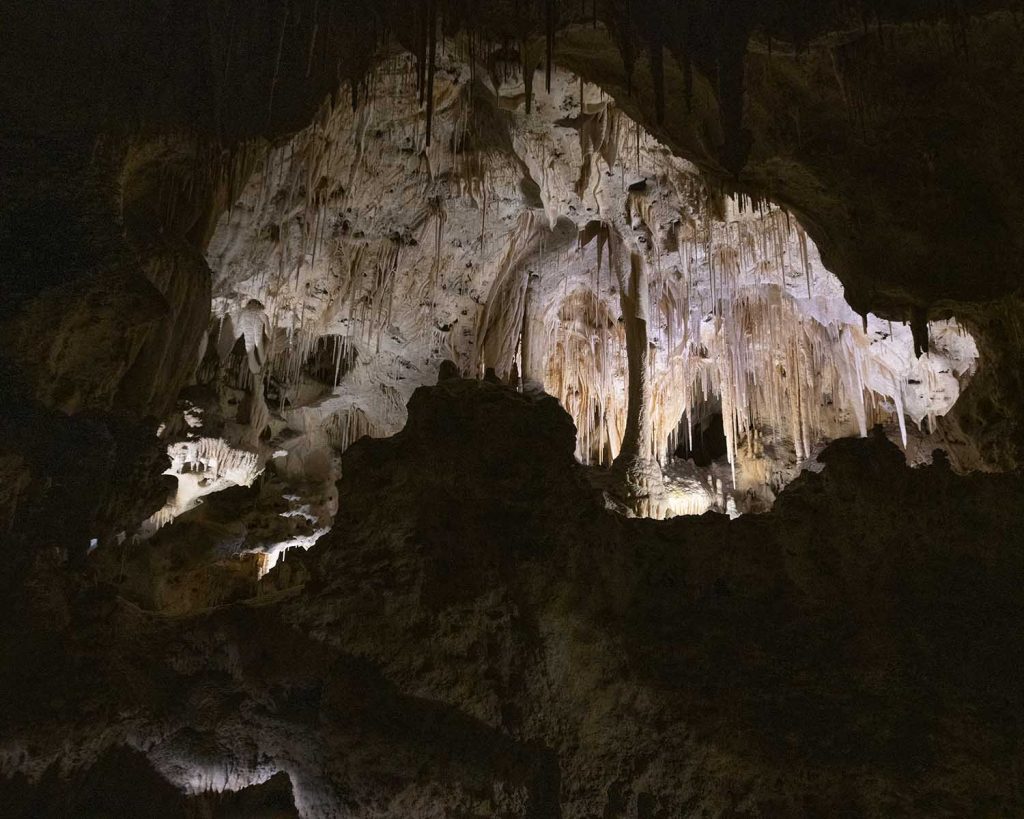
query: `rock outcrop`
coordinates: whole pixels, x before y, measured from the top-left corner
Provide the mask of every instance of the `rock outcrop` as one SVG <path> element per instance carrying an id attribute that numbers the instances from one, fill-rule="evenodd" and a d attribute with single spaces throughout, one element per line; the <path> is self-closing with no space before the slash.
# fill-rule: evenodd
<path id="1" fill-rule="evenodd" d="M 732 522 L 718 516 L 664 523 L 623 518 L 608 512 L 574 460 L 573 424 L 555 400 L 484 382 L 448 380 L 413 395 L 406 429 L 389 440 L 360 440 L 346 455 L 339 516 L 333 530 L 305 557 L 311 577 L 302 586 L 181 620 L 146 615 L 100 588 L 78 587 L 62 616 L 37 597 L 4 624 L 3 769 L 37 778 L 52 764 L 65 771 L 95 766 L 108 747 L 126 743 L 142 752 L 162 777 L 189 791 L 244 788 L 285 770 L 301 815 L 482 816 L 870 815 L 909 816 L 1011 815 L 1020 811 L 1015 672 L 1024 658 L 1020 632 L 1024 551 L 1013 532 L 1024 486 L 1004 476 L 956 476 L 942 463 L 912 471 L 885 438 L 838 442 L 825 450 L 825 472 L 803 475 L 783 493 L 773 512 Z"/>

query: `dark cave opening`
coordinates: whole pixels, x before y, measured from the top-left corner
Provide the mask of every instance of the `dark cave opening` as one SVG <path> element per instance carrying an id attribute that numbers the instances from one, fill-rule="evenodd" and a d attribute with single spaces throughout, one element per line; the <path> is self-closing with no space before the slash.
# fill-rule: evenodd
<path id="1" fill-rule="evenodd" d="M 725 436 L 723 414 L 719 411 L 704 416 L 693 424 L 688 432 L 684 427 L 678 434 L 679 443 L 674 453 L 675 457 L 692 460 L 697 467 L 709 467 L 714 461 L 726 457 L 728 450 L 728 444 Z"/>

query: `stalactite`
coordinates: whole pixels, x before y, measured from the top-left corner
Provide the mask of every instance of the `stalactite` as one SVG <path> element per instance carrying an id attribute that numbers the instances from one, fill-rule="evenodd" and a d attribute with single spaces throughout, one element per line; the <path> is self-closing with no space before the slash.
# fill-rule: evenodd
<path id="1" fill-rule="evenodd" d="M 435 69 L 436 65 L 437 35 L 437 0 L 428 0 L 427 24 L 428 28 L 428 41 L 426 91 L 427 100 L 426 119 L 426 145 L 430 147 L 432 136 L 433 126 Z"/>
<path id="2" fill-rule="evenodd" d="M 545 23 L 546 47 L 545 89 L 549 95 L 551 92 L 551 85 L 555 31 L 555 0 L 545 0 Z"/>
<path id="3" fill-rule="evenodd" d="M 665 84 L 663 27 L 666 21 L 662 20 L 659 15 L 648 12 L 644 17 L 642 24 L 644 33 L 644 38 L 649 60 L 655 100 L 655 118 L 658 125 L 663 124 L 665 115 Z"/>
<path id="4" fill-rule="evenodd" d="M 272 121 L 274 100 L 280 73 L 280 65 L 283 52 L 284 42 L 290 10 L 288 4 L 285 4 L 280 26 L 273 71 L 270 86 L 268 97 L 267 120 L 268 124 Z"/>
<path id="5" fill-rule="evenodd" d="M 427 5 L 431 0 L 420 0 L 416 5 L 416 48 L 417 88 L 420 107 L 426 103 L 427 72 L 427 30 L 429 15 Z"/>
<path id="6" fill-rule="evenodd" d="M 910 325 L 913 339 L 914 349 L 915 356 L 919 357 L 928 352 L 929 346 L 927 309 L 914 306 L 911 311 Z"/>
<path id="7" fill-rule="evenodd" d="M 521 67 L 525 92 L 525 110 L 528 115 L 532 113 L 534 92 L 534 65 L 525 41 L 520 43 Z"/>

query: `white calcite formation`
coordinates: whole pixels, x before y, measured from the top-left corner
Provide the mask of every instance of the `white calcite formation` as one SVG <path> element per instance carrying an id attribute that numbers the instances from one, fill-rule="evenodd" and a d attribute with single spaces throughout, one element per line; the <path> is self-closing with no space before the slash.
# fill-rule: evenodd
<path id="1" fill-rule="evenodd" d="M 177 517 L 195 507 L 203 497 L 233 486 L 250 486 L 262 470 L 258 454 L 232 447 L 221 438 L 195 437 L 171 444 L 167 449 L 172 463 L 166 473 L 175 476 L 178 482 L 175 494 L 157 513 L 144 523 L 140 534 L 144 536 L 150 534 Z"/>
<path id="2" fill-rule="evenodd" d="M 257 458 L 298 479 L 333 481 L 337 454 L 362 435 L 389 436 L 405 424 L 405 404 L 415 387 L 435 381 L 441 362 L 450 358 L 467 377 L 493 373 L 523 389 L 544 389 L 558 398 L 577 424 L 579 460 L 596 465 L 627 465 L 604 476 L 614 503 L 616 481 L 646 483 L 646 501 L 619 506 L 652 515 L 760 510 L 831 440 L 884 424 L 903 441 L 935 432 L 976 365 L 974 341 L 953 320 L 931 323 L 928 350 L 918 358 L 910 326 L 854 314 L 797 219 L 769 203 L 730 198 L 710 188 L 696 167 L 673 154 L 625 115 L 596 87 L 555 69 L 550 92 L 535 86 L 528 113 L 526 88 L 516 65 L 472 66 L 458 43 L 446 43 L 436 76 L 429 141 L 413 56 L 401 52 L 380 64 L 360 105 L 326 107 L 313 125 L 268 154 L 218 225 L 207 256 L 215 275 L 212 340 L 221 358 L 242 338 L 256 393 L 267 389 L 266 413 L 250 445 Z M 703 468 L 685 459 L 694 427 L 722 413 L 726 455 Z M 261 444 L 258 433 L 269 427 L 274 438 Z"/>

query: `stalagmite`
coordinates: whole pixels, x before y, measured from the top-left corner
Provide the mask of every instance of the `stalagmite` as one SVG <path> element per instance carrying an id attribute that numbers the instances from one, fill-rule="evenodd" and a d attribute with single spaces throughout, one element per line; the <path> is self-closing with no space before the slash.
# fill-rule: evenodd
<path id="1" fill-rule="evenodd" d="M 642 258 L 636 253 L 630 253 L 629 258 L 629 268 L 628 279 L 620 274 L 620 295 L 625 332 L 628 367 L 627 406 L 627 420 L 618 461 L 624 463 L 629 460 L 651 461 L 653 453 L 651 446 L 652 434 L 650 411 L 651 407 L 651 388 L 649 372 L 649 349 L 647 329 L 648 315 L 646 293 L 648 282 Z"/>

